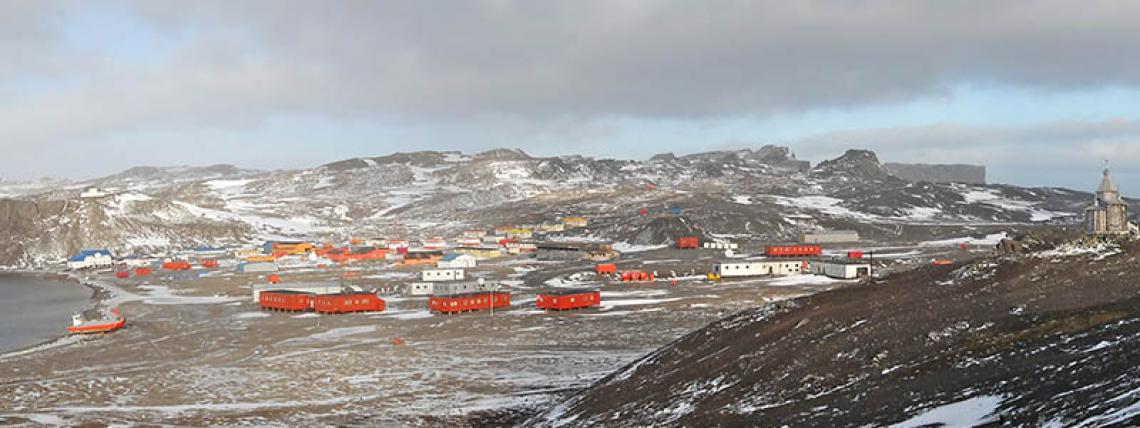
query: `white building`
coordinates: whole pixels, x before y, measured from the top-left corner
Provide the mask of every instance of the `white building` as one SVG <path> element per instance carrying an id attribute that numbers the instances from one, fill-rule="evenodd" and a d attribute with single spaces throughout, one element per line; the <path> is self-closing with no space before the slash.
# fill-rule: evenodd
<path id="1" fill-rule="evenodd" d="M 870 263 L 862 260 L 854 259 L 837 259 L 833 260 L 814 261 L 810 263 L 810 271 L 814 274 L 824 275 L 832 278 L 845 279 L 854 279 L 869 275 L 871 271 Z"/>
<path id="2" fill-rule="evenodd" d="M 444 283 L 434 284 L 431 294 L 438 295 L 447 295 L 462 294 L 480 292 L 484 292 L 498 287 L 493 283 L 488 283 L 481 284 L 478 282 L 458 282 L 456 283 Z"/>
<path id="3" fill-rule="evenodd" d="M 801 243 L 810 244 L 839 243 L 852 243 L 859 242 L 860 236 L 856 231 L 844 230 L 842 231 L 829 231 L 807 232 L 801 233 Z"/>
<path id="4" fill-rule="evenodd" d="M 739 246 L 735 243 L 725 242 L 717 242 L 707 241 L 702 243 L 702 247 L 706 249 L 727 250 L 737 250 Z"/>
<path id="5" fill-rule="evenodd" d="M 736 277 L 763 276 L 779 276 L 798 275 L 803 273 L 804 261 L 800 260 L 748 260 L 744 261 L 723 261 L 714 265 L 713 272 L 723 278 Z"/>
<path id="6" fill-rule="evenodd" d="M 428 282 L 421 282 L 419 283 L 410 283 L 406 286 L 405 293 L 406 295 L 417 296 L 424 296 L 433 294 L 434 290 L 434 283 Z"/>
<path id="7" fill-rule="evenodd" d="M 127 267 L 133 268 L 142 267 L 146 267 L 158 261 L 155 259 L 139 256 L 129 256 L 122 259 L 121 262 Z"/>
<path id="8" fill-rule="evenodd" d="M 84 250 L 67 259 L 67 268 L 73 270 L 91 268 L 108 267 L 114 265 L 114 261 L 110 252 L 105 249 L 98 249 L 94 250 Z"/>
<path id="9" fill-rule="evenodd" d="M 465 278 L 464 269 L 459 269 L 450 268 L 446 269 L 425 269 L 422 273 L 422 281 L 451 281 L 462 280 Z"/>
<path id="10" fill-rule="evenodd" d="M 444 268 L 461 269 L 464 268 L 473 268 L 477 265 L 477 260 L 475 256 L 468 254 L 449 254 L 444 256 L 441 260 L 437 262 L 437 268 Z"/>
<path id="11" fill-rule="evenodd" d="M 101 189 L 97 187 L 91 187 L 83 190 L 80 194 L 80 198 L 98 198 L 102 197 L 107 196 L 108 193 Z"/>

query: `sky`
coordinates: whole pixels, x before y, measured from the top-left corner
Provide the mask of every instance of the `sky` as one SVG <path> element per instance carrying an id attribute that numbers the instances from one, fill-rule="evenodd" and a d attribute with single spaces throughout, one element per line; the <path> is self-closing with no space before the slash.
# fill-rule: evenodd
<path id="1" fill-rule="evenodd" d="M 1096 187 L 1104 160 L 1109 160 L 1122 191 L 1140 188 L 1140 1 L 591 1 L 209 1 L 7 1 L 0 7 L 0 179 L 27 179 L 50 176 L 80 179 L 110 174 L 132 166 L 231 164 L 249 168 L 304 168 L 335 160 L 417 150 L 457 150 L 471 153 L 503 146 L 542 156 L 573 154 L 641 160 L 662 152 L 686 153 L 777 145 L 789 146 L 798 158 L 816 162 L 838 156 L 848 148 L 873 149 L 882 161 L 985 164 L 990 181 L 1029 186 Z"/>

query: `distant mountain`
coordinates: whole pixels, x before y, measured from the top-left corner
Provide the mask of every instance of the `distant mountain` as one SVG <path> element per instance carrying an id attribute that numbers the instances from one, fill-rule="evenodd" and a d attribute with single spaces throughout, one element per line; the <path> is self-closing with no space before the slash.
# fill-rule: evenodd
<path id="1" fill-rule="evenodd" d="M 907 181 L 918 182 L 950 183 L 981 184 L 986 184 L 986 170 L 984 166 L 976 165 L 954 164 L 890 163 L 884 163 L 884 168 L 892 174 Z"/>
<path id="2" fill-rule="evenodd" d="M 336 239 L 357 236 L 445 234 L 472 227 L 551 220 L 560 215 L 586 215 L 592 218 L 590 229 L 576 233 L 640 244 L 664 244 L 682 233 L 734 236 L 741 240 L 792 241 L 801 231 L 828 228 L 853 228 L 869 238 L 884 241 L 908 240 L 956 232 L 978 225 L 1028 225 L 1078 216 L 1091 195 L 1062 189 L 1027 189 L 1008 186 L 905 182 L 886 169 L 872 151 L 853 150 L 811 168 L 784 147 L 766 146 L 755 149 L 654 156 L 648 161 L 601 159 L 582 156 L 536 157 L 516 149 L 497 149 L 471 155 L 455 152 L 422 151 L 343 160 L 303 170 L 267 171 L 246 170 L 227 165 L 200 167 L 141 167 L 93 180 L 26 187 L 0 202 L 0 213 L 8 213 L 8 230 L 0 230 L 0 242 L 7 250 L 0 257 L 0 265 L 34 265 L 56 260 L 83 247 L 105 246 L 120 252 L 146 251 L 172 246 L 231 243 L 282 238 Z M 81 199 L 80 192 L 87 187 L 101 187 L 107 195 Z"/>

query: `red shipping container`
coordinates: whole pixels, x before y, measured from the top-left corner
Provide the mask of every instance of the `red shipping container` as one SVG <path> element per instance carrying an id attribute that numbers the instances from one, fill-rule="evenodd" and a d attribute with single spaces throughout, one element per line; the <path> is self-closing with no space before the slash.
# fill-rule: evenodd
<path id="1" fill-rule="evenodd" d="M 654 279 L 653 275 L 645 272 L 639 271 L 626 271 L 621 274 L 622 281 L 626 282 L 647 281 L 651 281 Z"/>
<path id="2" fill-rule="evenodd" d="M 538 309 L 551 310 L 568 310 L 586 308 L 599 306 L 601 301 L 600 292 L 595 290 L 564 290 L 562 291 L 549 292 L 537 294 L 536 299 L 536 306 Z"/>
<path id="3" fill-rule="evenodd" d="M 596 273 L 598 274 L 617 273 L 617 268 L 615 264 L 597 264 L 596 267 Z"/>
<path id="4" fill-rule="evenodd" d="M 138 276 L 147 276 L 151 274 L 152 273 L 152 269 L 144 267 L 140 267 L 135 269 L 135 275 Z"/>
<path id="5" fill-rule="evenodd" d="M 204 268 L 217 268 L 218 266 L 218 261 L 216 260 L 205 260 L 201 262 L 201 264 Z"/>
<path id="6" fill-rule="evenodd" d="M 864 254 L 862 251 L 849 251 L 846 256 L 850 259 L 859 259 L 863 258 Z"/>
<path id="7" fill-rule="evenodd" d="M 682 249 L 694 249 L 699 248 L 700 245 L 699 238 L 695 236 L 690 236 L 688 237 L 682 237 L 676 240 L 676 244 L 677 248 Z"/>
<path id="8" fill-rule="evenodd" d="M 259 295 L 259 303 L 261 308 L 265 309 L 289 311 L 306 311 L 312 309 L 313 305 L 313 295 L 309 293 L 285 290 L 278 291 L 262 291 Z"/>
<path id="9" fill-rule="evenodd" d="M 129 278 L 129 272 L 125 271 L 119 271 L 115 273 L 116 278 L 123 279 Z"/>
<path id="10" fill-rule="evenodd" d="M 499 291 L 497 292 L 483 292 L 449 295 L 433 295 L 429 297 L 429 310 L 446 314 L 450 314 L 494 308 L 504 308 L 510 306 L 510 293 Z"/>
<path id="11" fill-rule="evenodd" d="M 766 249 L 766 255 L 771 256 L 817 256 L 822 254 L 822 247 L 818 245 L 795 245 L 793 246 L 768 246 Z"/>
<path id="12" fill-rule="evenodd" d="M 316 312 L 329 314 L 361 312 L 373 312 L 384 311 L 386 308 L 386 302 L 373 293 L 363 292 L 347 293 L 316 295 L 313 299 L 313 307 Z"/>
<path id="13" fill-rule="evenodd" d="M 189 262 L 185 261 L 171 261 L 169 262 L 165 262 L 162 264 L 162 268 L 168 270 L 190 270 L 191 266 Z"/>

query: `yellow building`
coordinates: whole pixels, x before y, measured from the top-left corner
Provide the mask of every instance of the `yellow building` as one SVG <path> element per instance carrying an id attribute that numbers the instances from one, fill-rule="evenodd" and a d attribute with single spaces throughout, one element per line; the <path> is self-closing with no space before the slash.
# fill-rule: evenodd
<path id="1" fill-rule="evenodd" d="M 512 239 L 528 239 L 533 237 L 533 230 L 525 228 L 518 228 L 507 231 L 506 236 Z"/>
<path id="2" fill-rule="evenodd" d="M 455 253 L 471 255 L 479 259 L 486 259 L 499 257 L 503 254 L 499 248 L 485 247 L 459 247 L 454 249 Z"/>
<path id="3" fill-rule="evenodd" d="M 573 228 L 588 227 L 588 220 L 586 217 L 576 216 L 574 217 L 564 217 L 562 220 L 563 224 L 569 227 Z"/>
<path id="4" fill-rule="evenodd" d="M 315 247 L 312 243 L 306 242 L 275 242 L 272 247 L 272 251 L 274 254 L 297 255 L 307 254 L 314 251 Z"/>
<path id="5" fill-rule="evenodd" d="M 560 232 L 565 230 L 565 223 L 545 223 L 540 225 L 539 224 L 539 229 L 544 232 Z"/>

